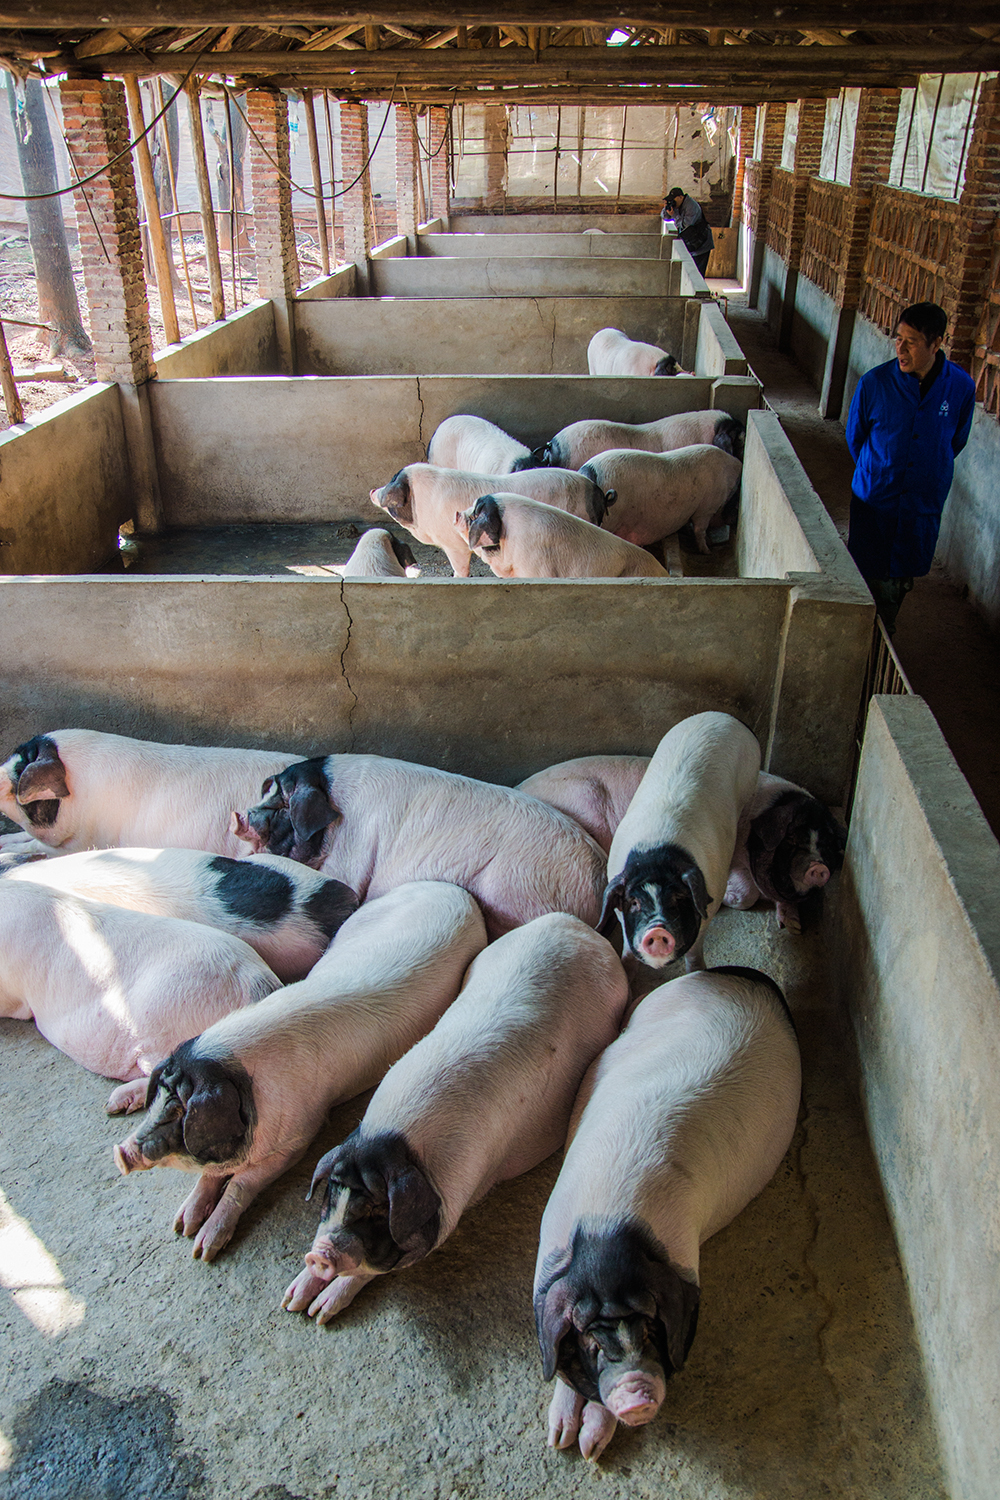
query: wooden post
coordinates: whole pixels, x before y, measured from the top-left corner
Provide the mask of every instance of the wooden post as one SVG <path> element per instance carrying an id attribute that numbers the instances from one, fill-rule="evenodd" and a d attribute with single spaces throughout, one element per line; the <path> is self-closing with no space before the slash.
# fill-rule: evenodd
<path id="1" fill-rule="evenodd" d="M 330 256 L 323 193 L 322 180 L 314 106 L 313 93 L 311 89 L 303 89 L 309 151 L 313 182 L 321 263 L 324 275 L 330 275 Z"/>
<path id="2" fill-rule="evenodd" d="M 337 217 L 336 212 L 336 180 L 333 130 L 330 106 L 329 91 L 325 88 L 323 92 L 330 173 L 331 196 L 330 203 L 330 234 L 332 242 L 332 259 L 335 264 L 339 263 L 337 259 L 336 236 Z"/>
<path id="3" fill-rule="evenodd" d="M 11 425 L 20 424 L 24 419 L 23 406 L 17 388 L 13 373 L 11 360 L 2 323 L 0 321 L 0 387 L 2 387 L 4 402 Z"/>
<path id="4" fill-rule="evenodd" d="M 185 86 L 188 102 L 192 150 L 198 186 L 213 316 L 214 321 L 225 319 L 225 304 L 217 229 L 211 193 L 210 180 L 206 157 L 203 125 L 200 107 L 200 93 L 197 81 L 193 76 Z"/>
<path id="5" fill-rule="evenodd" d="M 553 185 L 553 213 L 558 212 L 558 179 L 560 156 L 562 106 L 557 106 L 557 124 L 555 150 L 555 159 Z"/>
<path id="6" fill-rule="evenodd" d="M 422 153 L 417 120 L 413 105 L 408 105 L 413 141 L 414 164 L 416 171 L 416 183 L 418 195 L 418 223 L 426 223 L 428 219 L 427 195 L 425 191 L 422 161 Z"/>
<path id="7" fill-rule="evenodd" d="M 171 280 L 171 266 L 161 222 L 148 142 L 144 134 L 145 126 L 138 81 L 135 75 L 127 74 L 124 81 L 132 134 L 136 141 L 135 151 L 138 161 L 148 228 L 167 344 L 180 342 L 180 336 Z"/>
<path id="8" fill-rule="evenodd" d="M 174 167 L 170 151 L 168 132 L 166 126 L 166 117 L 164 113 L 164 137 L 166 145 L 165 154 L 168 171 L 174 215 L 177 219 L 177 226 L 182 262 L 192 318 L 196 332 L 199 325 L 188 263 Z M 159 76 L 156 80 L 160 109 L 164 109 L 164 98 L 162 80 Z M 171 102 L 173 105 L 178 90 L 176 90 Z"/>

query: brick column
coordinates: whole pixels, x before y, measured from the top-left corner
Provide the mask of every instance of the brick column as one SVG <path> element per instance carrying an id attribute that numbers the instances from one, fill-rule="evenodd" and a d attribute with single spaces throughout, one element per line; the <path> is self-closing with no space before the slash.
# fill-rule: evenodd
<path id="1" fill-rule="evenodd" d="M 344 186 L 360 178 L 341 198 L 344 229 L 344 258 L 361 266 L 363 277 L 367 276 L 366 260 L 376 240 L 372 215 L 369 172 L 365 164 L 369 154 L 367 105 L 363 103 L 349 103 L 342 101 L 340 107 L 342 169 Z"/>
<path id="2" fill-rule="evenodd" d="M 155 532 L 162 528 L 162 512 L 146 385 L 155 374 L 146 285 L 144 279 L 137 199 L 131 155 L 127 154 L 74 195 L 84 281 L 89 310 L 97 380 L 118 382 L 136 509 L 135 519 L 140 531 Z M 127 147 L 130 137 L 124 87 L 120 81 L 68 78 L 60 81 L 64 129 L 77 174 L 83 179 Z"/>
<path id="3" fill-rule="evenodd" d="M 429 122 L 430 150 L 433 154 L 430 163 L 431 199 L 430 212 L 436 217 L 442 217 L 447 221 L 450 205 L 450 165 L 451 151 L 450 128 L 450 113 L 447 108 L 433 107 L 429 109 Z"/>
<path id="4" fill-rule="evenodd" d="M 962 214 L 956 229 L 949 264 L 950 294 L 945 304 L 950 326 L 948 340 L 950 357 L 971 372 L 975 335 L 989 288 L 993 225 L 1000 208 L 1000 79 L 994 78 L 983 83 L 966 161 L 964 184 L 960 200 Z"/>
<path id="5" fill-rule="evenodd" d="M 417 164 L 414 122 L 409 107 L 405 104 L 396 104 L 395 109 L 396 143 L 395 148 L 396 204 L 397 234 L 415 237 L 418 212 L 416 178 Z"/>
<path id="6" fill-rule="evenodd" d="M 799 99 L 799 109 L 794 168 L 795 172 L 813 176 L 819 174 L 826 112 L 826 99 Z"/>
<path id="7" fill-rule="evenodd" d="M 770 102 L 764 106 L 764 125 L 763 138 L 759 158 L 765 164 L 780 167 L 783 146 L 786 106 L 784 102 Z"/>
<path id="8" fill-rule="evenodd" d="M 507 135 L 508 127 L 506 109 L 502 106 L 486 106 L 484 110 L 484 149 L 486 153 L 486 173 L 484 206 L 492 208 L 503 208 L 505 201 L 507 174 Z"/>
<path id="9" fill-rule="evenodd" d="M 739 112 L 740 118 L 732 206 L 730 220 L 731 225 L 738 226 L 742 215 L 746 161 L 752 158 L 756 123 L 756 106 L 741 106 Z"/>
<path id="10" fill-rule="evenodd" d="M 262 298 L 293 296 L 301 283 L 292 216 L 290 147 L 287 102 L 285 95 L 274 89 L 254 89 L 246 94 L 246 108 L 250 131 L 249 139 L 258 295 Z"/>

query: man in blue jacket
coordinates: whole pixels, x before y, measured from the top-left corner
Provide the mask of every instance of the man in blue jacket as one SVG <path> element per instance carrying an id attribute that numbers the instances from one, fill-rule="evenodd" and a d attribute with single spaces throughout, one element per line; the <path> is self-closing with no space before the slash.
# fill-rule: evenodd
<path id="1" fill-rule="evenodd" d="M 967 443 L 974 412 L 975 389 L 972 377 L 945 357 L 941 347 L 948 317 L 940 306 L 926 301 L 905 309 L 898 319 L 895 337 L 896 357 L 864 374 L 855 391 L 847 419 L 846 438 L 856 466 L 853 480 L 848 547 L 873 596 L 888 633 L 893 635 L 898 610 L 915 577 L 930 572 L 943 509 L 952 483 L 954 459 Z"/>

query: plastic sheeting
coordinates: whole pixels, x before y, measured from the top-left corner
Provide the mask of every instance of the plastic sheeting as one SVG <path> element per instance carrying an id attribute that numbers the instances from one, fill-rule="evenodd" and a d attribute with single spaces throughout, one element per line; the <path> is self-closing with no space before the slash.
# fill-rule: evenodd
<path id="1" fill-rule="evenodd" d="M 848 184 L 850 177 L 861 92 L 860 88 L 841 89 L 839 97 L 827 100 L 819 177 L 827 180 Z"/>
<path id="2" fill-rule="evenodd" d="M 959 198 L 964 181 L 965 161 L 975 119 L 975 109 L 983 80 L 996 75 L 967 73 L 950 75 L 923 75 L 916 89 L 909 88 L 902 91 L 889 184 L 945 199 Z"/>

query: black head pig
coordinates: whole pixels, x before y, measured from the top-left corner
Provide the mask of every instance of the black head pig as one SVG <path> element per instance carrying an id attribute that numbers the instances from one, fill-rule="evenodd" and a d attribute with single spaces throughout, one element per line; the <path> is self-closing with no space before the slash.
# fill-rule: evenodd
<path id="1" fill-rule="evenodd" d="M 802 930 L 802 904 L 821 890 L 842 866 L 846 836 L 828 808 L 800 786 L 778 777 L 761 772 L 756 793 L 741 817 L 735 851 L 723 903 L 745 911 L 762 897 L 775 903 L 778 924 L 797 934 Z"/>

